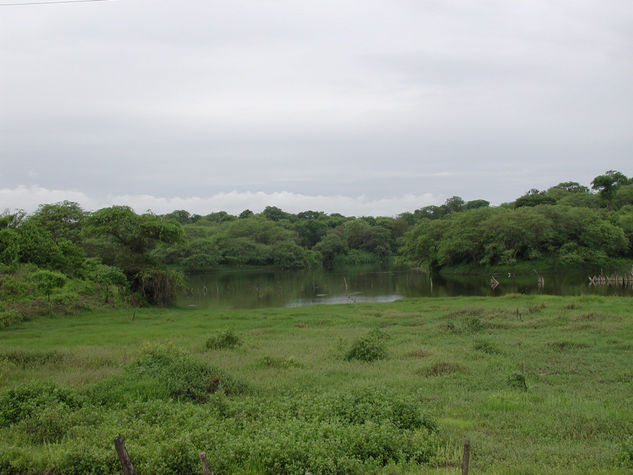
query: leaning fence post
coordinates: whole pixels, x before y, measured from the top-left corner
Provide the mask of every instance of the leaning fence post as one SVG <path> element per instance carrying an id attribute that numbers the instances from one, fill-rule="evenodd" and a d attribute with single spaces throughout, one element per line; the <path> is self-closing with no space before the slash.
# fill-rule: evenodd
<path id="1" fill-rule="evenodd" d="M 201 461 L 202 467 L 202 475 L 214 475 L 212 471 L 209 470 L 207 461 L 206 454 L 205 452 L 201 452 L 199 455 Z"/>
<path id="2" fill-rule="evenodd" d="M 462 467 L 462 475 L 468 475 L 469 467 L 470 445 L 470 441 L 466 439 L 464 446 L 463 458 Z"/>
<path id="3" fill-rule="evenodd" d="M 134 468 L 130 458 L 125 447 L 124 439 L 119 434 L 114 440 L 114 444 L 121 464 L 124 475 L 136 475 L 136 472 Z"/>

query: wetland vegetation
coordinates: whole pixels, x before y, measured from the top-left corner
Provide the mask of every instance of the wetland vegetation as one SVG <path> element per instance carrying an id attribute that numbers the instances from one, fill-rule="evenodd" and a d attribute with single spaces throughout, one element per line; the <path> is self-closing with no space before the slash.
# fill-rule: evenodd
<path id="1" fill-rule="evenodd" d="M 0 331 L 0 473 L 38 473 L 55 466 L 60 473 L 116 473 L 118 462 L 111 439 L 122 433 L 138 473 L 199 473 L 198 453 L 204 450 L 215 473 L 457 473 L 464 439 L 472 441 L 471 467 L 474 473 L 629 473 L 633 468 L 633 410 L 631 405 L 633 316 L 629 298 L 592 296 L 567 297 L 510 295 L 495 298 L 477 297 L 409 299 L 391 303 L 238 310 L 162 308 L 103 310 L 64 316 L 50 315 Z"/>

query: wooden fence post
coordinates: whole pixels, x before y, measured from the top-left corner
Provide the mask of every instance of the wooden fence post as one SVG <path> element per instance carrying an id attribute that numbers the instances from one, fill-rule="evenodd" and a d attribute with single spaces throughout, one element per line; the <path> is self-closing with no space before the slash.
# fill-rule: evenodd
<path id="1" fill-rule="evenodd" d="M 136 475 L 136 472 L 134 468 L 130 458 L 125 447 L 124 439 L 119 434 L 114 440 L 114 444 L 121 464 L 124 475 Z"/>
<path id="2" fill-rule="evenodd" d="M 209 470 L 207 461 L 206 454 L 205 452 L 201 452 L 199 455 L 201 461 L 202 467 L 202 475 L 214 475 L 212 471 Z"/>
<path id="3" fill-rule="evenodd" d="M 468 475 L 469 467 L 470 445 L 470 441 L 466 439 L 464 446 L 463 458 L 462 467 L 462 475 Z"/>

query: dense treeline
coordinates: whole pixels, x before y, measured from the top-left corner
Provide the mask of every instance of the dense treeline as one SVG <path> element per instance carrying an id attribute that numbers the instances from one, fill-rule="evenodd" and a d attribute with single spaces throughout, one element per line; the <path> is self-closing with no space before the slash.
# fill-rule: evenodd
<path id="1" fill-rule="evenodd" d="M 331 268 L 361 264 L 384 265 L 395 262 L 434 269 L 514 266 L 521 263 L 546 262 L 555 265 L 608 265 L 619 259 L 633 257 L 633 180 L 616 171 L 609 171 L 593 180 L 590 188 L 575 182 L 564 182 L 543 191 L 533 189 L 512 202 L 493 207 L 485 200 L 466 201 L 455 195 L 440 206 L 428 206 L 393 217 L 348 217 L 316 211 L 306 211 L 295 214 L 270 206 L 256 214 L 247 209 L 237 216 L 221 211 L 202 216 L 179 210 L 160 216 L 150 213 L 139 215 L 126 206 L 115 206 L 88 213 L 72 201 L 41 205 L 35 213 L 7 212 L 0 216 L 0 296 L 5 304 L 38 296 L 45 300 L 63 300 L 56 289 L 73 288 L 99 295 L 107 302 L 125 295 L 136 301 L 162 305 L 171 302 L 182 279 L 178 271 L 201 272 L 223 267 L 250 266 L 274 266 L 285 269 L 320 267 Z"/>
<path id="2" fill-rule="evenodd" d="M 182 229 L 179 224 L 151 214 L 137 215 L 129 207 L 115 206 L 90 213 L 85 211 L 76 203 L 66 202 L 41 205 L 34 214 L 27 216 L 24 212 L 6 213 L 0 217 L 0 327 L 48 311 L 66 311 L 119 302 L 130 297 L 132 302 L 164 305 L 172 302 L 181 281 L 181 274 L 166 269 L 150 254 L 158 243 L 174 243 L 182 240 Z"/>
<path id="3" fill-rule="evenodd" d="M 322 265 L 327 268 L 343 265 L 372 264 L 387 264 L 396 253 L 400 239 L 410 224 L 403 218 L 351 218 L 336 214 L 328 215 L 322 212 L 307 211 L 296 214 L 287 213 L 275 207 L 267 207 L 261 214 L 255 214 L 247 210 L 236 217 L 220 211 L 206 216 L 191 215 L 182 209 L 169 214 L 163 218 L 176 220 L 183 226 L 184 239 L 176 245 L 162 245 L 154 254 L 167 265 L 179 265 L 187 271 L 202 271 L 218 266 L 273 265 L 282 268 L 308 268 Z"/>
<path id="4" fill-rule="evenodd" d="M 430 207 L 416 213 L 425 215 L 403 239 L 402 257 L 413 263 L 431 268 L 481 266 L 488 268 L 495 266 L 512 266 L 522 262 L 546 261 L 551 265 L 584 265 L 609 266 L 617 259 L 633 257 L 633 180 L 616 171 L 610 171 L 593 179 L 592 190 L 575 182 L 564 182 L 543 191 L 534 189 L 512 202 L 496 207 L 482 206 L 472 210 L 460 205 L 459 198 L 453 198 L 451 210 Z"/>

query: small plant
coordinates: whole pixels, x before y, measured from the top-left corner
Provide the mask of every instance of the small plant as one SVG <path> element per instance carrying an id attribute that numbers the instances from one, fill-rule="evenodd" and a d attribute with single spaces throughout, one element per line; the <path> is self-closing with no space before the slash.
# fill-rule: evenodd
<path id="1" fill-rule="evenodd" d="M 475 317 L 466 320 L 465 324 L 465 328 L 470 332 L 476 332 L 481 331 L 484 327 L 483 323 L 482 322 L 479 318 Z"/>
<path id="2" fill-rule="evenodd" d="M 283 368 L 298 367 L 302 367 L 302 364 L 293 357 L 292 356 L 285 358 L 277 358 L 269 356 L 264 356 L 260 361 L 260 365 L 265 367 L 282 369 Z"/>
<path id="3" fill-rule="evenodd" d="M 464 372 L 465 368 L 461 365 L 455 363 L 440 361 L 442 362 L 437 362 L 428 367 L 423 369 L 421 372 L 424 376 L 432 377 L 455 373 L 460 372 Z"/>
<path id="4" fill-rule="evenodd" d="M 56 271 L 41 270 L 32 275 L 38 289 L 47 296 L 48 300 L 50 303 L 52 291 L 59 288 L 63 287 L 67 279 L 65 275 Z"/>
<path id="5" fill-rule="evenodd" d="M 633 467 L 633 435 L 628 435 L 622 443 L 620 452 L 619 457 L 620 464 L 625 467 Z"/>
<path id="6" fill-rule="evenodd" d="M 386 335 L 379 330 L 373 330 L 373 331 L 355 340 L 345 356 L 346 361 L 357 360 L 369 362 L 386 358 L 386 350 L 384 342 Z"/>
<path id="7" fill-rule="evenodd" d="M 240 345 L 240 341 L 239 337 L 229 330 L 227 330 L 219 334 L 209 337 L 206 342 L 205 345 L 207 349 L 232 349 Z"/>
<path id="8" fill-rule="evenodd" d="M 522 372 L 515 372 L 510 375 L 508 379 L 508 383 L 511 387 L 527 392 L 528 388 L 525 376 Z"/>
<path id="9" fill-rule="evenodd" d="M 465 333 L 476 333 L 482 330 L 485 326 L 481 319 L 477 317 L 469 317 L 457 322 L 453 321 L 448 321 L 446 324 L 446 328 L 452 333 L 458 334 Z"/>
<path id="10" fill-rule="evenodd" d="M 557 351 L 565 351 L 570 350 L 581 349 L 589 347 L 589 345 L 585 343 L 580 342 L 566 341 L 561 341 L 559 342 L 554 342 L 549 344 L 550 347 Z"/>
<path id="11" fill-rule="evenodd" d="M 497 347 L 486 341 L 479 341 L 474 344 L 474 349 L 485 353 L 493 355 L 496 354 L 500 354 L 501 352 Z"/>
<path id="12" fill-rule="evenodd" d="M 543 303 L 538 304 L 530 305 L 527 309 L 527 313 L 530 314 L 540 313 L 542 310 L 546 308 L 546 305 Z"/>

